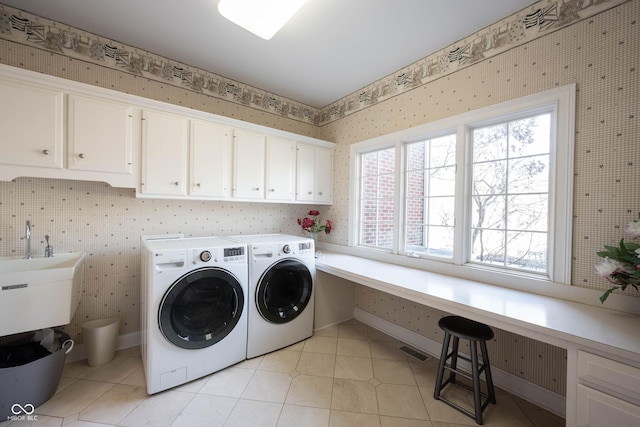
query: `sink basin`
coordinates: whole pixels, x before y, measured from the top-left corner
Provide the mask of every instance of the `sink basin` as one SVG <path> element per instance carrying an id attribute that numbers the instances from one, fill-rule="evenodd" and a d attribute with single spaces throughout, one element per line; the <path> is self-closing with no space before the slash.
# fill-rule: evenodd
<path id="1" fill-rule="evenodd" d="M 69 324 L 79 304 L 84 278 L 84 253 L 66 253 L 56 255 L 50 258 L 39 258 L 25 259 L 17 257 L 0 257 L 0 336 Z"/>

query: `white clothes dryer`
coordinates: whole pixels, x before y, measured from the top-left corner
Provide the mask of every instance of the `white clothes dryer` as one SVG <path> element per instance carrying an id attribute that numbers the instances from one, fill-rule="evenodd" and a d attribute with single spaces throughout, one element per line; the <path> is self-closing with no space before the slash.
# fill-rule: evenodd
<path id="1" fill-rule="evenodd" d="M 142 267 L 141 288 L 142 358 L 147 385 L 147 392 L 151 394 L 180 385 L 217 371 L 246 359 L 248 283 L 247 248 L 245 244 L 217 237 L 189 238 L 143 240 L 141 248 Z"/>
<path id="2" fill-rule="evenodd" d="M 247 358 L 253 358 L 286 347 L 310 337 L 313 333 L 314 315 L 314 296 L 315 264 L 314 243 L 312 239 L 282 234 L 235 236 L 230 238 L 240 243 L 246 243 L 248 247 L 249 279 L 248 326 L 247 345 Z"/>

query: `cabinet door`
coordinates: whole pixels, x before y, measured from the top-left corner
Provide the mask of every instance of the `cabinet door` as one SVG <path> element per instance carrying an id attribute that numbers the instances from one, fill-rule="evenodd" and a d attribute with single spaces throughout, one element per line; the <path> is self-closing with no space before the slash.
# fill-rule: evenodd
<path id="1" fill-rule="evenodd" d="M 265 166 L 265 135 L 261 133 L 247 130 L 234 129 L 234 183 L 233 196 L 237 198 L 254 199 L 264 199 Z"/>
<path id="2" fill-rule="evenodd" d="M 69 95 L 68 148 L 68 168 L 77 170 L 106 172 L 124 174 L 132 174 L 132 106 L 106 100 L 74 95 Z"/>
<path id="3" fill-rule="evenodd" d="M 297 144 L 296 167 L 296 200 L 301 201 L 314 201 L 315 185 L 315 172 L 316 168 L 315 161 L 315 147 L 307 144 Z"/>
<path id="4" fill-rule="evenodd" d="M 636 426 L 640 425 L 640 407 L 609 395 L 579 384 L 577 391 L 577 419 L 576 425 L 581 426 L 601 427 L 624 426 Z"/>
<path id="5" fill-rule="evenodd" d="M 286 139 L 268 136 L 266 150 L 266 198 L 270 200 L 279 200 L 288 201 L 293 199 L 295 188 L 295 142 Z"/>
<path id="6" fill-rule="evenodd" d="M 148 194 L 182 196 L 186 195 L 188 138 L 189 134 L 189 120 L 180 116 L 152 111 L 143 111 L 143 139 L 142 143 L 143 155 L 141 193 Z"/>
<path id="7" fill-rule="evenodd" d="M 209 122 L 192 120 L 191 125 L 190 176 L 190 186 L 189 195 L 222 198 L 230 196 L 231 171 L 232 157 L 232 131 L 229 127 Z"/>
<path id="8" fill-rule="evenodd" d="M 316 147 L 315 168 L 315 200 L 322 203 L 331 203 L 332 199 L 333 169 L 333 150 L 325 147 Z"/>
<path id="9" fill-rule="evenodd" d="M 62 92 L 4 80 L 0 80 L 0 129 L 1 133 L 0 142 L 0 163 L 9 165 L 59 168 L 63 168 L 63 140 L 64 136 L 63 115 L 64 100 Z"/>

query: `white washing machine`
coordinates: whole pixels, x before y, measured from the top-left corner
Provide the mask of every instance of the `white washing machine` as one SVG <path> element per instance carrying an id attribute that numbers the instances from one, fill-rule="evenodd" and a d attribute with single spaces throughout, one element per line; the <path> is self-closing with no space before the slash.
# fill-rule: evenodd
<path id="1" fill-rule="evenodd" d="M 248 244 L 249 285 L 247 358 L 253 358 L 286 347 L 310 337 L 313 333 L 315 264 L 314 243 L 312 239 L 282 234 L 235 236 L 230 238 L 238 242 Z"/>
<path id="2" fill-rule="evenodd" d="M 217 237 L 189 238 L 143 240 L 141 252 L 142 258 L 141 295 L 142 331 L 142 358 L 149 395 L 168 389 L 212 373 L 246 359 L 248 282 L 247 248 L 245 244 Z"/>

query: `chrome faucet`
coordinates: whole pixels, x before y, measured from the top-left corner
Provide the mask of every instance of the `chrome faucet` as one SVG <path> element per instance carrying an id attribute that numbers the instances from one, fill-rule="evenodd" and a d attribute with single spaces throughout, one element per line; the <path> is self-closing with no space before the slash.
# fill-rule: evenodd
<path id="1" fill-rule="evenodd" d="M 25 239 L 26 243 L 26 249 L 24 258 L 27 259 L 31 259 L 32 257 L 30 249 L 31 228 L 31 225 L 29 220 L 27 220 L 26 223 Z"/>

